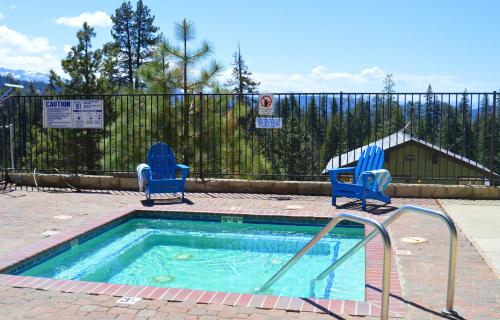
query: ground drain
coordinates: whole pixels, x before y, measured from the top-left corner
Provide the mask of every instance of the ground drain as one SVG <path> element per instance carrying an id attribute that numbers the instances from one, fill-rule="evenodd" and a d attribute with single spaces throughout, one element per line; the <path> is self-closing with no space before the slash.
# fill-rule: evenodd
<path id="1" fill-rule="evenodd" d="M 423 243 L 428 241 L 427 239 L 420 237 L 404 237 L 406 238 L 402 238 L 401 241 L 406 243 L 417 244 Z"/>

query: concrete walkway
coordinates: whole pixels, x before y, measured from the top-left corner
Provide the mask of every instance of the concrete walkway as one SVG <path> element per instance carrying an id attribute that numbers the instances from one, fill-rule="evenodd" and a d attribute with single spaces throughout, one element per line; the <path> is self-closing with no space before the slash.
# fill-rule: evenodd
<path id="1" fill-rule="evenodd" d="M 454 220 L 461 230 L 474 245 L 494 272 L 500 279 L 500 201 L 482 200 L 440 200 L 446 211 Z"/>

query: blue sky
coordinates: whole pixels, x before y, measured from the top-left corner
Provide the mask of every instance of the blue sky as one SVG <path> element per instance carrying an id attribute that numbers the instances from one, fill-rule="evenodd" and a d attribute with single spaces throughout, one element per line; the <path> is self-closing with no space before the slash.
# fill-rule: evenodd
<path id="1" fill-rule="evenodd" d="M 383 1 L 364 0 L 354 1 L 281 1 L 277 0 L 231 1 L 174 1 L 144 0 L 156 17 L 156 24 L 168 38 L 173 38 L 173 22 L 188 18 L 196 23 L 198 39 L 209 40 L 215 48 L 214 58 L 224 65 L 225 72 L 220 79 L 227 77 L 231 68 L 230 63 L 238 40 L 241 45 L 243 56 L 256 79 L 262 82 L 261 90 L 284 91 L 379 91 L 383 88 L 382 80 L 387 72 L 394 73 L 397 91 L 424 91 L 430 82 L 436 91 L 460 91 L 467 87 L 471 91 L 489 91 L 500 89 L 500 1 L 427 1 Z M 111 39 L 109 17 L 122 1 L 64 1 L 56 0 L 38 1 L 30 0 L 18 1 L 0 0 L 0 67 L 46 72 L 52 67 L 60 72 L 60 59 L 65 56 L 65 49 L 76 43 L 77 23 L 86 19 L 96 27 L 96 48 Z"/>

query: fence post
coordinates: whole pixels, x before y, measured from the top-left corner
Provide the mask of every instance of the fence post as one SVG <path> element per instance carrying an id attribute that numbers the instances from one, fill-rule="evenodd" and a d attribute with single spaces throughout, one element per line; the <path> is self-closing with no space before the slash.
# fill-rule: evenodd
<path id="1" fill-rule="evenodd" d="M 339 161 L 338 168 L 340 168 L 342 164 L 341 162 L 342 156 L 341 158 L 342 152 L 342 141 L 343 137 L 342 134 L 343 134 L 342 130 L 343 110 L 343 93 L 344 92 L 340 91 L 339 104 L 339 116 L 340 114 L 339 123 L 339 138 L 338 147 L 339 145 L 338 151 Z"/>
<path id="2" fill-rule="evenodd" d="M 200 179 L 202 180 L 204 179 L 203 170 L 203 95 L 201 91 L 199 95 L 200 97 L 200 112 L 199 117 L 200 121 L 199 132 L 199 171 Z"/>
<path id="3" fill-rule="evenodd" d="M 490 166 L 490 186 L 494 186 L 494 173 L 496 157 L 496 146 L 495 148 L 496 135 L 495 131 L 496 127 L 496 105 L 497 99 L 496 94 L 498 93 L 494 90 L 493 95 L 492 120 L 491 141 L 490 147 L 491 145 Z"/>

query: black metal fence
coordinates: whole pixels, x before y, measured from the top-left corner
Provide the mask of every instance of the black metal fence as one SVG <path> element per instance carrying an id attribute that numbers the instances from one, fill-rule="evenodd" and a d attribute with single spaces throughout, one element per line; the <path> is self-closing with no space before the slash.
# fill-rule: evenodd
<path id="1" fill-rule="evenodd" d="M 396 182 L 472 183 L 489 184 L 497 182 L 500 169 L 499 113 L 500 95 L 496 93 L 278 93 L 274 94 L 275 117 L 282 117 L 282 129 L 257 129 L 255 123 L 258 116 L 258 94 L 149 94 L 70 96 L 13 96 L 1 107 L 0 118 L 0 170 L 12 167 L 19 172 L 54 172 L 54 168 L 66 173 L 106 175 L 125 173 L 133 174 L 138 163 L 145 162 L 148 147 L 155 141 L 165 141 L 175 150 L 177 161 L 191 165 L 191 176 L 237 178 L 302 180 L 326 180 L 324 168 L 341 166 L 351 163 L 360 151 L 356 149 L 374 142 L 386 149 L 386 166 L 391 172 Z M 50 99 L 103 99 L 105 129 L 46 129 L 42 123 L 42 101 Z M 12 146 L 10 129 L 13 125 Z"/>

